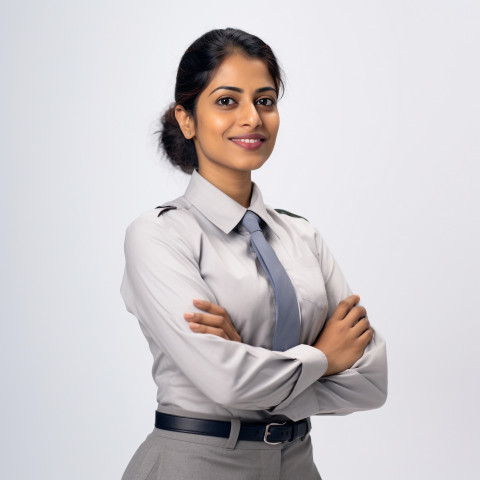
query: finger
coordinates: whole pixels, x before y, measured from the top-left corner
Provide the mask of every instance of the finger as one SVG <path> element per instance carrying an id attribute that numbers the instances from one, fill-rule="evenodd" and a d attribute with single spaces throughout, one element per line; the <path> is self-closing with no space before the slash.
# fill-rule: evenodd
<path id="1" fill-rule="evenodd" d="M 185 320 L 191 322 L 209 327 L 215 328 L 223 331 L 228 339 L 241 342 L 241 338 L 238 333 L 229 320 L 227 320 L 223 317 L 215 315 L 201 313 L 185 312 L 184 315 Z"/>
<path id="2" fill-rule="evenodd" d="M 366 317 L 367 313 L 365 308 L 362 306 L 355 306 L 348 312 L 344 320 L 351 326 L 353 327 L 361 318 Z"/>
<path id="3" fill-rule="evenodd" d="M 197 333 L 209 333 L 218 336 L 227 340 L 231 340 L 230 339 L 226 334 L 223 329 L 213 327 L 200 324 L 194 322 L 190 322 L 189 325 L 191 330 Z"/>
<path id="4" fill-rule="evenodd" d="M 183 314 L 186 321 L 193 322 L 203 324 L 207 326 L 210 326 L 218 328 L 223 328 L 225 319 L 223 317 L 206 313 L 191 312 L 187 312 Z"/>
<path id="5" fill-rule="evenodd" d="M 227 336 L 233 341 L 242 342 L 241 338 L 234 326 L 226 310 L 219 306 L 210 302 L 204 300 L 194 299 L 193 301 L 196 306 L 201 309 L 219 313 L 213 314 L 186 312 L 183 317 L 188 321 L 192 321 L 223 329 Z"/>
<path id="6" fill-rule="evenodd" d="M 332 315 L 332 317 L 340 320 L 344 319 L 350 310 L 359 302 L 360 298 L 358 295 L 352 295 L 340 301 L 338 305 Z"/>
<path id="7" fill-rule="evenodd" d="M 220 306 L 216 304 L 200 299 L 195 299 L 194 298 L 193 303 L 196 307 L 200 309 L 216 315 L 228 315 L 223 307 Z"/>
<path id="8" fill-rule="evenodd" d="M 372 327 L 370 327 L 362 333 L 358 338 L 359 341 L 363 342 L 363 343 L 365 346 L 366 347 L 374 337 L 374 331 Z"/>
<path id="9" fill-rule="evenodd" d="M 356 336 L 361 336 L 364 332 L 370 328 L 370 323 L 366 317 L 362 317 L 352 328 L 353 331 Z"/>

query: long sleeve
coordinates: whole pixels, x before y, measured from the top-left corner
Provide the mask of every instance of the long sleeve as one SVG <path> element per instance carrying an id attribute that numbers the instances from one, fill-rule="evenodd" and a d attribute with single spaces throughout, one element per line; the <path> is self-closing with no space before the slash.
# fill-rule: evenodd
<path id="1" fill-rule="evenodd" d="M 127 310 L 136 316 L 148 341 L 172 362 L 195 388 L 213 402 L 228 407 L 249 410 L 270 409 L 285 402 L 289 403 L 315 382 L 326 370 L 327 362 L 323 353 L 309 345 L 300 345 L 284 352 L 276 352 L 263 348 L 226 340 L 210 334 L 198 334 L 191 331 L 183 317 L 183 312 L 192 311 L 192 298 L 201 298 L 217 303 L 215 296 L 200 273 L 196 256 L 189 241 L 189 232 L 185 228 L 185 211 L 158 217 L 155 213 L 142 215 L 128 227 L 125 239 L 126 266 L 121 291 Z"/>
<path id="2" fill-rule="evenodd" d="M 386 347 L 385 341 L 379 333 L 375 331 L 374 337 L 367 347 L 363 355 L 350 369 L 335 375 L 331 375 L 321 379 L 313 385 L 319 404 L 319 414 L 333 413 L 342 414 L 350 413 L 357 410 L 363 410 L 377 408 L 386 402 L 388 382 Z M 328 317 L 332 314 L 341 299 L 353 294 L 344 276 L 324 240 L 317 230 L 316 239 L 317 254 L 325 280 L 328 302 L 329 302 Z"/>
<path id="3" fill-rule="evenodd" d="M 301 393 L 294 402 L 287 401 L 281 405 L 282 413 L 295 420 L 314 414 L 348 414 L 356 411 L 373 409 L 381 407 L 386 402 L 388 385 L 387 370 L 386 342 L 376 330 L 373 338 L 367 346 L 363 355 L 352 367 L 340 373 L 321 378 Z M 328 317 L 330 317 L 341 299 L 353 294 L 334 258 L 320 234 L 314 229 L 315 246 L 317 255 L 324 279 L 328 302 Z M 277 413 L 279 409 L 273 409 L 271 413 Z"/>

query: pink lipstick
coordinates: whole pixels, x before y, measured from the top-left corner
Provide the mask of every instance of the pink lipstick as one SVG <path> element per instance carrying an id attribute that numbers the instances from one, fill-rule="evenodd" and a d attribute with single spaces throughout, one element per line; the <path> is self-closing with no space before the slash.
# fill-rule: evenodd
<path id="1" fill-rule="evenodd" d="M 262 145 L 265 140 L 265 136 L 258 134 L 249 134 L 236 136 L 230 138 L 235 144 L 242 148 L 249 149 L 258 149 Z"/>

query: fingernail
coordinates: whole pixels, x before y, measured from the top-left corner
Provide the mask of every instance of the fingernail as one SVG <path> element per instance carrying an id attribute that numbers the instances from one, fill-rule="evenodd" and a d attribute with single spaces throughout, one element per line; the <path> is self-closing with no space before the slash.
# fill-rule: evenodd
<path id="1" fill-rule="evenodd" d="M 189 323 L 190 328 L 195 329 L 197 328 L 199 324 L 192 322 Z"/>
<path id="2" fill-rule="evenodd" d="M 200 299 L 193 299 L 194 304 L 195 303 L 200 304 L 204 303 L 204 301 Z"/>
<path id="3" fill-rule="evenodd" d="M 194 318 L 194 314 L 190 312 L 186 312 L 185 314 L 184 312 L 184 317 L 185 319 L 189 319 Z"/>

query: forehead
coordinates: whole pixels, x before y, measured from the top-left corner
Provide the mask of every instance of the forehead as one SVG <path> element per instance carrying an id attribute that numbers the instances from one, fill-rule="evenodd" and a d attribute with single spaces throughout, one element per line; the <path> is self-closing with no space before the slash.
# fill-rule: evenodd
<path id="1" fill-rule="evenodd" d="M 219 66 L 205 89 L 207 95 L 215 88 L 226 85 L 239 87 L 245 89 L 256 89 L 260 87 L 268 86 L 275 87 L 273 79 L 269 72 L 267 67 L 262 60 L 245 56 L 241 54 L 233 54 L 224 59 Z"/>

